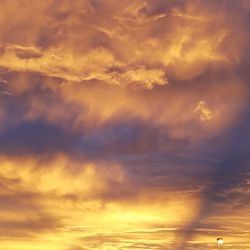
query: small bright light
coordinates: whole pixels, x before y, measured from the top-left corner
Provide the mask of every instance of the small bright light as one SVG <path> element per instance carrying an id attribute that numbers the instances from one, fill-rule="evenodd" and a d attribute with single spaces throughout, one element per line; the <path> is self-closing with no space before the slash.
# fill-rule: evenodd
<path id="1" fill-rule="evenodd" d="M 223 238 L 217 238 L 217 241 L 218 245 L 222 245 L 224 241 L 223 242 Z"/>

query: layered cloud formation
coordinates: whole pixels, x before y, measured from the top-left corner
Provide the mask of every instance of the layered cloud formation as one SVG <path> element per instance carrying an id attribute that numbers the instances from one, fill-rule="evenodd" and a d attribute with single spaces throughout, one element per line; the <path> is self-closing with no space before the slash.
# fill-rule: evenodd
<path id="1" fill-rule="evenodd" d="M 188 1 L 180 0 L 84 0 L 4 1 L 0 2 L 0 223 L 0 249 L 18 250 L 153 249 L 210 249 L 216 246 L 216 237 L 224 237 L 227 249 L 249 249 L 250 226 L 248 222 L 249 206 L 250 160 L 249 65 L 249 35 L 250 5 L 247 0 L 192 0 Z"/>

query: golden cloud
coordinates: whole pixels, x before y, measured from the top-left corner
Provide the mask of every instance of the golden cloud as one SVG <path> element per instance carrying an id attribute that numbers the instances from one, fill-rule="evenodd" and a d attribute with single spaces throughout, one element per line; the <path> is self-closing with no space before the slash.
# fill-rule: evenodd
<path id="1" fill-rule="evenodd" d="M 249 184 L 248 157 L 248 118 L 249 94 L 248 79 L 249 57 L 247 51 L 249 42 L 248 23 L 250 10 L 248 1 L 242 0 L 237 1 L 127 0 L 67 0 L 57 1 L 1 0 L 0 5 L 0 224 L 1 248 L 11 250 L 24 250 L 143 249 L 173 249 L 173 244 L 176 249 L 211 249 L 211 240 L 222 234 L 226 234 L 230 249 L 235 249 L 234 243 L 249 239 L 249 226 L 243 222 L 249 212 L 247 207 L 249 194 L 245 190 Z M 232 234 L 241 230 L 243 236 L 240 240 Z M 246 242 L 242 249 L 249 249 Z M 238 206 L 244 215 L 238 213 Z"/>
<path id="2" fill-rule="evenodd" d="M 194 212 L 191 208 L 182 212 L 181 206 L 196 207 L 197 199 L 192 195 L 188 194 L 179 196 L 181 200 L 173 196 L 163 201 L 165 194 L 148 190 L 133 190 L 133 184 L 128 181 L 128 176 L 120 166 L 98 166 L 92 163 L 83 164 L 75 162 L 63 156 L 59 156 L 50 162 L 29 158 L 15 159 L 1 158 L 0 177 L 5 188 L 1 187 L 0 199 L 6 204 L 6 208 L 2 207 L 0 214 L 0 222 L 7 226 L 1 230 L 1 234 L 15 241 L 13 244 L 3 243 L 5 247 L 21 249 L 25 244 L 32 245 L 40 244 L 41 249 L 48 247 L 64 247 L 67 239 L 68 243 L 72 245 L 77 242 L 80 232 L 83 237 L 96 237 L 96 234 L 109 232 L 120 233 L 139 230 L 143 227 L 149 230 L 160 230 L 159 225 L 166 227 L 175 227 L 191 220 Z M 131 200 L 132 196 L 128 197 L 127 201 L 123 198 L 124 192 L 131 189 L 134 194 L 138 192 L 137 197 L 138 201 L 136 206 Z M 154 204 L 149 204 L 147 200 L 154 196 Z M 115 190 L 117 190 L 119 196 L 112 198 Z M 12 224 L 15 230 L 8 231 Z M 85 227 L 89 228 L 85 234 Z M 22 227 L 22 233 L 18 231 Z"/>

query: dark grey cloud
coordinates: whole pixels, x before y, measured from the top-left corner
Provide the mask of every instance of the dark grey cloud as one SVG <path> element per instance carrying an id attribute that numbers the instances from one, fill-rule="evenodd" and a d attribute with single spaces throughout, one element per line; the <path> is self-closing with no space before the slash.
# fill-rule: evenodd
<path id="1" fill-rule="evenodd" d="M 248 124 L 249 122 L 249 112 L 247 108 L 242 111 L 241 117 L 236 124 L 234 124 L 224 132 L 215 137 L 211 138 L 208 142 L 203 145 L 209 153 L 210 157 L 220 160 L 211 169 L 209 176 L 204 176 L 202 180 L 207 180 L 208 184 L 205 186 L 200 194 L 202 202 L 202 205 L 197 216 L 184 230 L 184 236 L 183 245 L 180 246 L 180 249 L 186 249 L 186 245 L 193 235 L 194 235 L 199 223 L 204 220 L 218 218 L 224 214 L 228 213 L 228 211 L 237 213 L 239 208 L 245 207 L 249 205 L 249 198 L 250 198 L 248 190 L 249 186 L 250 168 L 250 159 L 249 142 L 250 136 Z M 222 234 L 226 234 L 225 230 Z"/>
<path id="2" fill-rule="evenodd" d="M 70 139 L 65 136 L 62 129 L 58 127 L 40 122 L 33 123 L 23 123 L 19 124 L 15 127 L 11 128 L 0 135 L 0 150 L 1 154 L 6 155 L 10 154 L 18 156 L 25 154 L 40 154 L 40 155 L 48 153 L 54 154 L 61 151 L 67 151 L 70 144 Z"/>
<path id="3" fill-rule="evenodd" d="M 29 238 L 34 238 L 38 237 L 39 234 L 46 232 L 55 232 L 55 231 L 60 229 L 62 225 L 61 221 L 57 218 L 53 216 L 44 214 L 39 215 L 35 214 L 37 218 L 30 218 L 28 217 L 20 221 L 8 219 L 9 220 L 0 220 L 0 225 L 1 227 L 0 232 L 0 236 L 3 240 L 7 238 L 8 239 Z"/>

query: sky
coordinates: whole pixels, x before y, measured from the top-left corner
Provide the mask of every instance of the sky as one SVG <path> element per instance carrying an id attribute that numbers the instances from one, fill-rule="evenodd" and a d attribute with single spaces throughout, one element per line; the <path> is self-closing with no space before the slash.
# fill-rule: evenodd
<path id="1" fill-rule="evenodd" d="M 42 0 L 0 0 L 0 250 L 159 250 L 205 250 L 216 249 L 216 239 L 221 236 L 224 240 L 223 250 L 250 250 L 250 103 L 250 28 L 250 0 Z"/>

